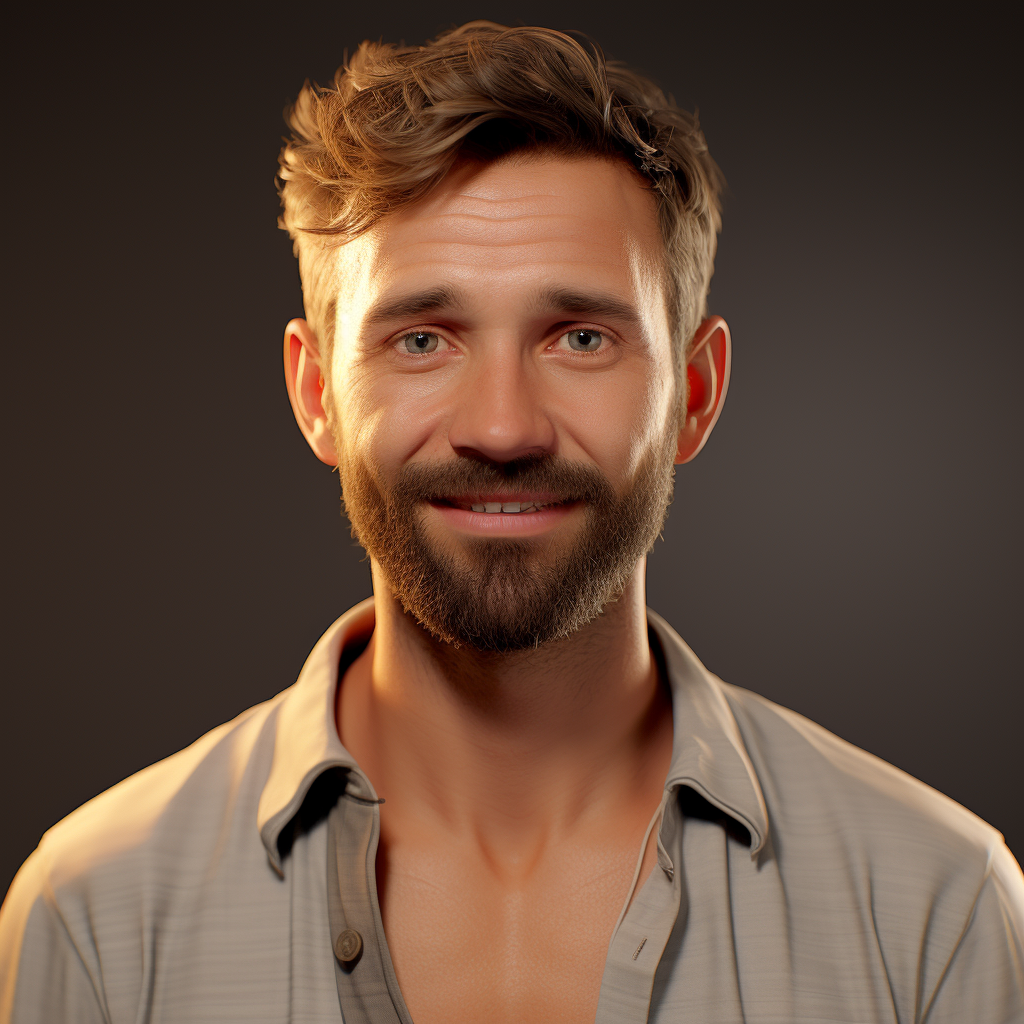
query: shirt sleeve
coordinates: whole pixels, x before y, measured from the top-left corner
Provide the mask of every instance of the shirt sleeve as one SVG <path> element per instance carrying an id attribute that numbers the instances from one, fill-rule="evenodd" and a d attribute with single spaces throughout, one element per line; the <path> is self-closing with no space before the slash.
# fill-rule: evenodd
<path id="1" fill-rule="evenodd" d="M 109 1024 L 83 956 L 94 959 L 95 951 L 83 950 L 77 946 L 60 915 L 51 891 L 41 855 L 38 849 L 26 862 L 16 877 L 0 910 L 0 1024 Z"/>
<path id="2" fill-rule="evenodd" d="M 1024 1024 L 1024 875 L 1006 846 L 1000 842 L 990 861 L 989 869 L 961 939 L 922 1019 L 923 1024 Z"/>

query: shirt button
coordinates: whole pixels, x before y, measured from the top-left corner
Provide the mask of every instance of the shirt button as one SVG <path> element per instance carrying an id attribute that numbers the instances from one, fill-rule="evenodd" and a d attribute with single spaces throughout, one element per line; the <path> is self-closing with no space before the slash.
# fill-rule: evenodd
<path id="1" fill-rule="evenodd" d="M 362 949 L 362 941 L 360 933 L 353 929 L 346 929 L 339 934 L 334 944 L 334 950 L 337 957 L 340 961 L 347 963 L 354 961 L 359 955 Z"/>

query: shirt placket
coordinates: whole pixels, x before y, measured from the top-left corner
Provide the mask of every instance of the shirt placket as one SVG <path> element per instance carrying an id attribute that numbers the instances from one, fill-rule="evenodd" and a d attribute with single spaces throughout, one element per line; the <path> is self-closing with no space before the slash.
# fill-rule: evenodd
<path id="1" fill-rule="evenodd" d="M 386 943 L 376 890 L 375 861 L 380 831 L 379 806 L 371 791 L 351 782 L 329 813 L 327 873 L 328 909 L 332 944 L 335 956 L 335 974 L 344 1024 L 413 1024 L 401 994 Z"/>
<path id="2" fill-rule="evenodd" d="M 368 785 L 360 787 L 357 782 L 340 795 L 328 818 L 328 910 L 339 998 L 344 1024 L 413 1024 L 402 997 L 386 943 L 376 890 L 375 861 L 379 836 L 379 804 Z M 681 821 L 675 787 L 665 803 L 657 839 L 657 866 L 633 898 L 610 943 L 594 1024 L 642 1024 L 648 1020 L 656 971 L 681 910 L 681 880 L 674 861 L 680 856 Z"/>
<path id="3" fill-rule="evenodd" d="M 643 886 L 635 896 L 613 935 L 603 975 L 595 1024 L 642 1024 L 648 1020 L 656 972 L 670 936 L 680 915 L 682 895 L 680 876 L 674 860 L 679 856 L 681 829 L 680 813 L 674 789 L 664 808 L 657 841 L 658 863 Z"/>

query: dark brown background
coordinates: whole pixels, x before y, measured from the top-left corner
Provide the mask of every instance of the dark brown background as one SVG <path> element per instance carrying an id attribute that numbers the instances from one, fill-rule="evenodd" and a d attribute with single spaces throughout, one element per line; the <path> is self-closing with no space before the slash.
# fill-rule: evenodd
<path id="1" fill-rule="evenodd" d="M 302 310 L 296 272 L 272 184 L 284 108 L 307 76 L 326 81 L 347 48 L 370 36 L 419 42 L 445 26 L 479 16 L 587 30 L 612 54 L 654 75 L 685 105 L 698 104 L 711 147 L 731 183 L 711 305 L 732 323 L 737 353 L 725 414 L 705 452 L 680 474 L 666 537 L 651 559 L 650 599 L 719 675 L 794 708 L 953 796 L 1002 830 L 1018 855 L 1024 853 L 1021 757 L 1022 406 L 1020 132 L 1009 28 L 974 4 L 958 21 L 904 20 L 859 6 L 842 15 L 748 14 L 734 5 L 628 4 L 615 11 L 559 2 L 403 3 L 292 6 L 275 21 L 168 7 L 164 15 L 98 15 L 24 25 L 7 99 L 7 423 L 9 632 L 0 727 L 3 834 L 0 892 L 46 828 L 86 799 L 291 683 L 314 641 L 341 611 L 369 592 L 368 572 L 338 516 L 338 479 L 314 459 L 295 427 L 282 384 L 281 327 Z"/>

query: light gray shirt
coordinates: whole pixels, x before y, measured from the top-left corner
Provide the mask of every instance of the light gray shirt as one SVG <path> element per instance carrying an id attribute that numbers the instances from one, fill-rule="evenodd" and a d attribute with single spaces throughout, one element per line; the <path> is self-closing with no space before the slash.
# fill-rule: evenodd
<path id="1" fill-rule="evenodd" d="M 710 675 L 668 624 L 650 612 L 651 640 L 662 651 L 673 702 L 674 749 L 657 836 L 658 862 L 611 937 L 600 994 L 597 1024 L 651 1021 L 745 1024 L 911 1024 L 1006 1024 L 1024 1019 L 1024 877 L 996 831 L 953 801 L 786 709 Z M 334 711 L 339 666 L 372 630 L 372 603 L 366 602 L 339 619 L 317 643 L 294 686 L 95 798 L 47 832 L 15 880 L 0 913 L 0 1021 L 15 1024 L 221 1022 L 409 1022 L 383 935 L 373 868 L 379 824 L 377 795 L 336 734 Z"/>

